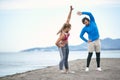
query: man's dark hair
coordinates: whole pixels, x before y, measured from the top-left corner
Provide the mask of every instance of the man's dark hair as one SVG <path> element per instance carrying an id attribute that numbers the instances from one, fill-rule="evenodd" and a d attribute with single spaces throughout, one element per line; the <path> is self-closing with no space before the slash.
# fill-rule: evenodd
<path id="1" fill-rule="evenodd" d="M 82 19 L 82 23 L 84 24 L 85 20 L 90 21 L 89 18 L 85 17 Z"/>

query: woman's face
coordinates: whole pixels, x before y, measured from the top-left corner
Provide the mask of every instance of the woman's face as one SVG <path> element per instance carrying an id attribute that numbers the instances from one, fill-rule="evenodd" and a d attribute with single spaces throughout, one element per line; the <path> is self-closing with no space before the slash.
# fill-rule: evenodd
<path id="1" fill-rule="evenodd" d="M 71 28 L 68 28 L 64 29 L 64 32 L 67 33 L 71 30 Z"/>

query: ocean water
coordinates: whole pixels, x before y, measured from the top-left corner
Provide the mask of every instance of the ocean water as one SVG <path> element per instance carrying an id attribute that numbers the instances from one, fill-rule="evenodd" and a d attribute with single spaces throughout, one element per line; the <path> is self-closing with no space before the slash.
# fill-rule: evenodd
<path id="1" fill-rule="evenodd" d="M 0 77 L 6 76 L 7 75 L 11 75 L 13 74 L 25 72 L 31 70 L 40 69 L 50 66 L 58 65 L 60 58 L 59 52 L 57 51 L 55 52 L 28 52 L 30 53 L 26 52 L 21 52 L 15 53 L 11 52 L 3 53 L 1 51 L 0 56 Z M 69 56 L 69 61 L 79 59 L 86 59 L 88 54 L 87 51 L 70 51 Z M 120 50 L 111 50 L 107 51 L 102 51 L 101 54 L 101 58 L 120 58 Z M 96 56 L 94 53 L 92 58 L 95 58 Z"/>

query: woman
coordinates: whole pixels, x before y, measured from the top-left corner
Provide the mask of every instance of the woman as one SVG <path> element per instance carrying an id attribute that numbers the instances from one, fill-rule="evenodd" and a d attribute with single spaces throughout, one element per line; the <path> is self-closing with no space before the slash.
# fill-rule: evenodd
<path id="1" fill-rule="evenodd" d="M 59 68 L 61 72 L 63 72 L 68 73 L 69 69 L 68 60 L 69 51 L 68 42 L 68 38 L 70 34 L 69 33 L 70 29 L 71 31 L 71 24 L 69 23 L 71 18 L 71 14 L 73 9 L 71 5 L 70 7 L 70 11 L 68 15 L 67 21 L 66 22 L 63 26 L 58 32 L 57 34 L 60 34 L 59 38 L 57 39 L 56 43 L 55 43 L 59 50 L 60 54 L 61 60 L 59 64 Z M 65 71 L 63 71 L 63 65 L 65 67 Z"/>

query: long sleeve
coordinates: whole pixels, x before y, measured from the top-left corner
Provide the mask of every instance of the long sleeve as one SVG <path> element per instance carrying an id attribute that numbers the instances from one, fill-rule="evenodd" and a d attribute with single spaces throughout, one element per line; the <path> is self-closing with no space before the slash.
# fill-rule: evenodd
<path id="1" fill-rule="evenodd" d="M 85 30 L 83 28 L 80 34 L 80 38 L 84 41 L 87 42 L 88 41 L 85 37 L 84 39 Z"/>
<path id="2" fill-rule="evenodd" d="M 95 22 L 94 16 L 89 12 L 82 12 L 83 16 L 84 14 L 89 16 L 91 21 L 94 21 Z"/>

